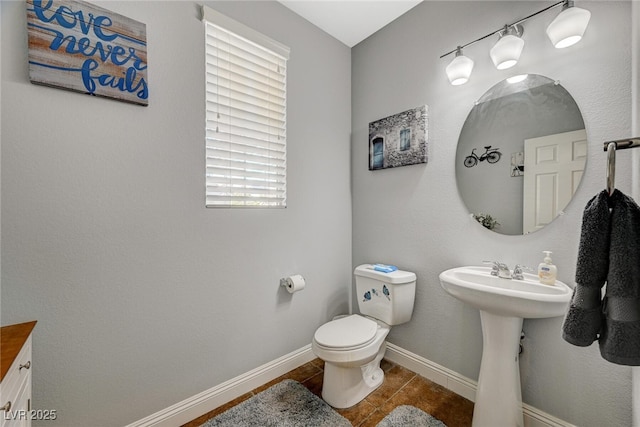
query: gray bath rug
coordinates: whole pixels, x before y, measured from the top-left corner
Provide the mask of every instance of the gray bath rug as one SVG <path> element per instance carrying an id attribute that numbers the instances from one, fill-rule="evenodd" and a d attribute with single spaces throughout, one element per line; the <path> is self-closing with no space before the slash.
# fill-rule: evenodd
<path id="1" fill-rule="evenodd" d="M 376 427 L 447 427 L 444 423 L 427 413 L 415 407 L 406 405 L 402 405 L 397 407 L 380 422 Z"/>
<path id="2" fill-rule="evenodd" d="M 298 382 L 293 380 L 283 380 L 283 381 L 237 405 L 204 423 L 201 427 L 338 427 L 351 427 L 351 423 L 336 412 L 327 404 Z"/>

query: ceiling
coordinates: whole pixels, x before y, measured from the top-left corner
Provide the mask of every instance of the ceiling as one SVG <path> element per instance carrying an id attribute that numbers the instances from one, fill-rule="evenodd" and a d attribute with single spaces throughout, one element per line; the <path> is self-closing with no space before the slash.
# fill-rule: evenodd
<path id="1" fill-rule="evenodd" d="M 421 2 L 423 0 L 384 0 L 380 1 L 358 0 L 279 0 L 280 3 L 340 41 L 349 47 L 354 46 L 394 20 Z"/>

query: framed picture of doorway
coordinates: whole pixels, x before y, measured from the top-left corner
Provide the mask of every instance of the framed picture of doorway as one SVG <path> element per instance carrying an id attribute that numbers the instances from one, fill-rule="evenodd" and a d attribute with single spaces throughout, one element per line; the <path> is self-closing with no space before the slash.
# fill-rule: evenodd
<path id="1" fill-rule="evenodd" d="M 410 165 L 427 163 L 428 128 L 428 107 L 425 105 L 369 123 L 369 170 L 376 170 Z"/>

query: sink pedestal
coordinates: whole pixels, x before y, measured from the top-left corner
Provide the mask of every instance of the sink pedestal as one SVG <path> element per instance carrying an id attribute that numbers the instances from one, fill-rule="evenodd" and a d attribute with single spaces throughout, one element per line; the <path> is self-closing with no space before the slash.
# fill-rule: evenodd
<path id="1" fill-rule="evenodd" d="M 472 423 L 473 427 L 515 426 L 520 427 L 524 425 L 523 416 L 519 364 L 519 343 L 522 329 L 523 319 L 518 317 L 511 317 L 494 314 L 484 310 L 480 310 L 483 338 L 483 349 Z"/>
<path id="2" fill-rule="evenodd" d="M 442 272 L 439 276 L 443 289 L 452 296 L 480 310 L 483 336 L 483 350 L 473 418 L 473 427 L 523 427 L 522 401 L 519 368 L 519 342 L 524 318 L 548 318 L 565 315 L 573 291 L 561 281 L 556 281 L 555 285 L 544 285 L 539 282 L 537 276 L 525 273 L 522 279 L 514 279 L 508 280 L 492 276 L 490 267 L 456 267 Z"/>

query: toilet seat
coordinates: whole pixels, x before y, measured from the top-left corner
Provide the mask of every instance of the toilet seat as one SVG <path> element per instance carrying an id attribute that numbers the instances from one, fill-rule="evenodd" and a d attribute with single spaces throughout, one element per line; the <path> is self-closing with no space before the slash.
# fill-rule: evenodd
<path id="1" fill-rule="evenodd" d="M 331 321 L 319 327 L 315 333 L 314 338 L 316 344 L 327 349 L 342 350 L 346 351 L 360 348 L 369 344 L 375 339 L 379 325 L 374 321 L 359 315 L 354 314 Z"/>

